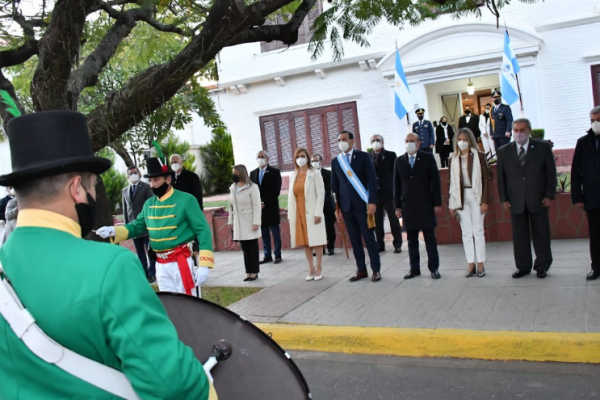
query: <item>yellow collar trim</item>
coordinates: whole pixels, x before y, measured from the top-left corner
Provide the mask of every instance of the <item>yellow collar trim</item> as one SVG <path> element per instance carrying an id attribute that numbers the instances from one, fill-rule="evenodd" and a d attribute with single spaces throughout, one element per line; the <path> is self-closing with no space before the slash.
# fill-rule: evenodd
<path id="1" fill-rule="evenodd" d="M 164 196 L 158 199 L 161 202 L 163 202 L 170 198 L 172 196 L 174 192 L 174 188 L 171 186 L 170 188 Z"/>
<path id="2" fill-rule="evenodd" d="M 79 224 L 70 218 L 54 212 L 38 209 L 25 209 L 19 211 L 17 219 L 17 227 L 35 227 L 53 229 L 68 233 L 76 237 L 81 238 L 81 228 Z"/>

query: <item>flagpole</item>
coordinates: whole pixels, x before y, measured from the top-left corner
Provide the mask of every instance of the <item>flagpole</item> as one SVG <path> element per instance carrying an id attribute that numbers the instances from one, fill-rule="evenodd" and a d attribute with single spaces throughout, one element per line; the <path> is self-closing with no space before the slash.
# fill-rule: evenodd
<path id="1" fill-rule="evenodd" d="M 524 109 L 522 99 L 520 86 L 519 82 L 518 73 L 515 73 L 516 80 L 517 84 L 518 91 L 520 104 L 522 113 L 523 114 Z M 508 30 L 505 22 L 505 30 L 508 37 L 510 38 L 510 36 L 508 32 Z M 516 55 L 515 56 L 516 58 Z"/>

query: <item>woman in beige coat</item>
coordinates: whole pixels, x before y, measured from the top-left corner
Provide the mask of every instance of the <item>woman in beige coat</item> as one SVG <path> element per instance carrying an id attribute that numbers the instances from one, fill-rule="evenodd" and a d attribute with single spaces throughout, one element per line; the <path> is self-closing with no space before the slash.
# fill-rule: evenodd
<path id="1" fill-rule="evenodd" d="M 239 242 L 243 251 L 245 268 L 247 274 L 245 282 L 255 281 L 258 277 L 259 269 L 259 247 L 258 240 L 261 236 L 260 226 L 261 222 L 261 202 L 259 189 L 257 185 L 251 182 L 246 169 L 245 165 L 237 165 L 233 167 L 233 173 L 232 180 L 234 182 L 230 188 L 229 207 L 229 215 L 228 224 L 233 233 L 233 240 Z"/>
<path id="2" fill-rule="evenodd" d="M 323 219 L 323 212 L 325 193 L 324 183 L 320 172 L 314 170 L 309 163 L 310 157 L 306 148 L 298 148 L 295 153 L 295 170 L 290 179 L 290 192 L 288 196 L 288 216 L 290 224 L 290 231 L 292 248 L 299 247 L 304 247 L 309 269 L 309 273 L 306 279 L 308 281 L 322 279 L 322 266 L 323 246 L 327 244 L 326 231 Z M 316 254 L 317 260 L 317 266 L 316 271 L 313 264 L 313 250 Z"/>

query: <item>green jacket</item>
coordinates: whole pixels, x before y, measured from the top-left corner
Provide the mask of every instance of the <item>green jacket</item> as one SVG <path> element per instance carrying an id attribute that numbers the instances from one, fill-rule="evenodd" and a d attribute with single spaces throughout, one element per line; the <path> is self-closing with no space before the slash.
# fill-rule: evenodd
<path id="1" fill-rule="evenodd" d="M 81 227 L 69 218 L 47 211 L 26 209 L 19 212 L 17 227 L 0 250 L 0 258 L 7 276 L 21 301 L 37 321 L 40 328 L 50 337 L 65 347 L 81 355 L 123 372 L 130 380 L 134 389 L 142 399 L 212 400 L 217 398 L 199 362 L 191 350 L 181 342 L 160 301 L 146 280 L 143 269 L 136 255 L 125 248 L 81 239 Z M 0 315 L 0 398 L 13 400 L 116 399 L 116 397 L 77 378 L 35 356 L 13 332 L 5 320 Z"/>
<path id="2" fill-rule="evenodd" d="M 115 227 L 116 234 L 114 239 L 115 243 L 137 237 L 147 230 L 149 235 L 150 245 L 155 252 L 162 252 L 170 250 L 176 247 L 190 242 L 197 238 L 199 242 L 199 267 L 214 268 L 214 259 L 211 229 L 195 197 L 189 194 L 171 188 L 161 199 L 155 196 L 146 201 L 141 212 L 133 223 Z"/>

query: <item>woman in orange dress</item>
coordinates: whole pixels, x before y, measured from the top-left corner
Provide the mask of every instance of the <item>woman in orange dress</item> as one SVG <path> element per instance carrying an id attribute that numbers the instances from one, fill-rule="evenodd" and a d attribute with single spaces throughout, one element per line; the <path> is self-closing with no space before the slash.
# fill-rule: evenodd
<path id="1" fill-rule="evenodd" d="M 323 278 L 322 267 L 323 246 L 327 243 L 325 226 L 323 220 L 323 210 L 325 194 L 324 183 L 320 172 L 313 169 L 309 163 L 310 157 L 306 148 L 298 148 L 295 153 L 295 170 L 291 177 L 290 182 L 291 191 L 288 197 L 288 216 L 290 224 L 290 229 L 292 248 L 299 247 L 304 247 L 309 270 L 306 281 L 319 280 Z M 315 269 L 312 252 L 316 252 L 317 264 Z"/>

